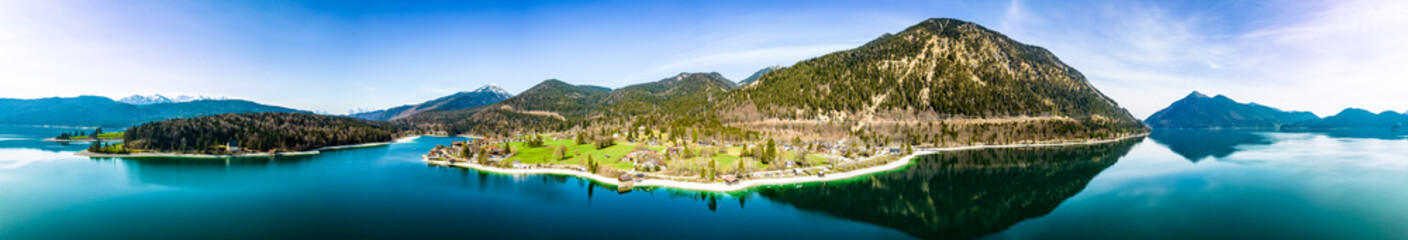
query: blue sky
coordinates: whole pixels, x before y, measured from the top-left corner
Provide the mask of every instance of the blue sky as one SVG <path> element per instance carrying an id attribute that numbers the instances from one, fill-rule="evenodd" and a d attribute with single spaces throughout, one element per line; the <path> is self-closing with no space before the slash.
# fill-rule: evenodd
<path id="1" fill-rule="evenodd" d="M 716 71 L 735 81 L 769 65 L 785 65 L 831 52 L 852 48 L 884 33 L 897 31 L 931 17 L 950 17 L 976 22 L 1026 43 L 1045 47 L 1086 75 L 1100 89 L 1142 118 L 1193 90 L 1294 110 L 1310 110 L 1325 116 L 1346 107 L 1402 111 L 1407 109 L 1408 46 L 1399 43 L 1408 37 L 1408 4 L 1403 1 L 722 1 L 184 1 L 112 1 L 57 0 L 51 1 L 0 1 L 0 98 L 96 95 L 118 98 L 134 94 L 197 95 L 224 96 L 331 113 L 344 113 L 353 108 L 382 108 L 417 102 L 494 83 L 516 93 L 548 78 L 615 88 L 665 78 L 681 72 Z"/>

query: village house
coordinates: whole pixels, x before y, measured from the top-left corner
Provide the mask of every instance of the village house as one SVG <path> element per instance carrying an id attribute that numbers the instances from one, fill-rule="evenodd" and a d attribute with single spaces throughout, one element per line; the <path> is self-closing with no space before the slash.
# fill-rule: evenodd
<path id="1" fill-rule="evenodd" d="M 226 150 L 230 152 L 237 152 L 241 150 L 239 146 L 239 140 L 230 140 L 226 145 Z"/>
<path id="2" fill-rule="evenodd" d="M 739 181 L 739 179 L 733 175 L 725 175 L 720 179 L 722 179 L 724 183 L 730 185 L 737 184 Z"/>

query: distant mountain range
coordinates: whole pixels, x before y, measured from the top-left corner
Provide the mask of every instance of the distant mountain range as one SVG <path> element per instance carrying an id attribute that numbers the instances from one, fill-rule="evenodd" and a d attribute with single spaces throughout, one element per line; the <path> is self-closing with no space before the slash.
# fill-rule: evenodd
<path id="1" fill-rule="evenodd" d="M 516 129 L 561 129 L 586 123 L 587 119 L 599 120 L 617 118 L 633 118 L 649 116 L 666 116 L 670 117 L 708 114 L 713 100 L 720 98 L 729 90 L 736 88 L 736 84 L 717 73 L 683 73 L 654 82 L 634 85 L 613 90 L 609 88 L 587 85 L 574 85 L 555 79 L 546 80 L 518 95 L 485 107 L 450 111 L 435 111 L 418 114 L 405 119 L 400 123 L 422 127 L 444 130 L 455 133 L 471 132 L 482 133 L 492 133 L 505 132 Z"/>
<path id="2" fill-rule="evenodd" d="M 1273 129 L 1285 125 L 1319 118 L 1311 112 L 1288 112 L 1254 103 L 1239 103 L 1226 96 L 1220 95 L 1209 97 L 1199 92 L 1195 91 L 1178 101 L 1146 118 L 1144 122 L 1152 128 L 1190 129 L 1225 128 Z"/>
<path id="3" fill-rule="evenodd" d="M 525 128 L 550 129 L 565 125 L 564 121 L 573 120 L 579 121 L 590 111 L 610 92 L 609 88 L 594 86 L 577 86 L 554 79 L 548 79 L 517 95 L 487 106 L 457 110 L 443 111 L 427 111 L 393 121 L 396 124 L 413 128 L 446 131 L 453 134 L 472 132 L 479 133 L 507 133 L 512 130 Z"/>
<path id="4" fill-rule="evenodd" d="M 137 105 L 141 105 L 165 103 L 174 103 L 187 102 L 199 100 L 225 100 L 228 98 L 220 97 L 196 96 L 181 95 L 176 97 L 167 97 L 160 94 L 156 94 L 147 96 L 139 95 L 134 95 L 117 100 L 119 102 Z"/>
<path id="5" fill-rule="evenodd" d="M 599 124 L 641 124 L 665 128 L 695 128 L 709 131 L 700 134 L 717 136 L 726 132 L 761 131 L 770 136 L 788 138 L 795 136 L 825 138 L 858 136 L 873 142 L 898 141 L 932 145 L 1104 138 L 1146 132 L 1144 125 L 1089 83 L 1081 74 L 1041 47 L 1026 45 L 972 23 L 951 19 L 930 19 L 896 34 L 887 34 L 860 47 L 799 62 L 790 67 L 767 67 L 737 84 L 716 73 L 684 73 L 654 82 L 613 89 L 547 80 L 520 94 L 488 106 L 448 111 L 426 111 L 394 121 L 398 124 L 457 133 L 497 134 L 523 130 L 562 130 Z"/>
<path id="6" fill-rule="evenodd" d="M 388 109 L 349 114 L 350 117 L 368 120 L 384 121 L 400 119 L 423 112 L 439 110 L 448 111 L 479 107 L 493 104 L 514 96 L 496 85 L 491 84 L 472 91 L 463 91 L 447 96 L 414 105 L 404 105 Z"/>
<path id="7" fill-rule="evenodd" d="M 0 99 L 0 124 L 35 125 L 90 126 L 124 127 L 137 125 L 148 122 L 177 118 L 185 118 L 230 113 L 281 112 L 309 113 L 305 111 L 263 104 L 242 100 L 195 100 L 184 102 L 141 104 L 133 104 L 115 101 L 109 98 L 96 96 L 79 96 L 81 97 L 28 99 Z"/>
<path id="8" fill-rule="evenodd" d="M 1322 119 L 1317 119 L 1300 122 L 1288 126 L 1283 129 L 1300 129 L 1315 130 L 1338 129 L 1371 128 L 1387 128 L 1395 130 L 1401 129 L 1408 124 L 1408 116 L 1401 113 L 1390 111 L 1386 111 L 1376 114 L 1363 109 L 1353 108 L 1348 108 L 1340 112 L 1335 115 L 1326 117 Z"/>
<path id="9" fill-rule="evenodd" d="M 1377 128 L 1399 129 L 1408 124 L 1408 116 L 1388 110 L 1377 114 L 1362 109 L 1350 108 L 1322 119 L 1310 112 L 1294 111 L 1285 111 L 1254 103 L 1241 104 L 1221 94 L 1211 98 L 1196 91 L 1146 118 L 1144 122 L 1153 128 L 1168 129 L 1226 129 L 1315 130 Z"/>

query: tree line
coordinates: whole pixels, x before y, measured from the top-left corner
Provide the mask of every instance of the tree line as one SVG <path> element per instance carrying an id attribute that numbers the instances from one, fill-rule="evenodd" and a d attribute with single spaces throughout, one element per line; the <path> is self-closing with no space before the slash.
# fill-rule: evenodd
<path id="1" fill-rule="evenodd" d="M 216 153 L 227 152 L 226 146 L 237 146 L 242 151 L 305 151 L 330 146 L 390 141 L 394 138 L 395 129 L 389 124 L 351 118 L 298 113 L 249 113 L 245 114 L 229 114 L 154 122 L 130 128 L 124 138 L 125 148 L 162 151 Z"/>

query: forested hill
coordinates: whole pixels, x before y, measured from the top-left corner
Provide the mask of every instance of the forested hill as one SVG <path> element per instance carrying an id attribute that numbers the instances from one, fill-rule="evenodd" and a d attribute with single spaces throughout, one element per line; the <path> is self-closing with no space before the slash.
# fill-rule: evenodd
<path id="1" fill-rule="evenodd" d="M 0 124 L 88 126 L 127 127 L 149 122 L 175 118 L 185 118 L 230 113 L 273 112 L 308 112 L 283 107 L 266 105 L 244 100 L 200 100 L 184 102 L 137 105 L 119 102 L 105 97 L 93 96 L 81 96 L 68 98 L 12 99 L 0 99 Z"/>
<path id="2" fill-rule="evenodd" d="M 333 146 L 389 141 L 393 139 L 394 129 L 389 123 L 362 120 L 353 118 L 299 113 L 248 113 L 244 114 L 226 114 L 184 119 L 177 119 L 148 123 L 128 129 L 124 138 L 125 148 L 169 152 L 208 153 L 225 153 L 225 145 L 233 141 L 246 152 L 289 151 L 301 151 Z"/>
<path id="3" fill-rule="evenodd" d="M 878 137 L 907 139 L 940 144 L 951 141 L 997 143 L 1017 141 L 1104 137 L 1144 132 L 1144 126 L 1119 105 L 1092 86 L 1083 75 L 1043 48 L 1024 44 L 976 24 L 952 19 L 929 19 L 895 34 L 887 34 L 855 49 L 837 52 L 804 61 L 764 74 L 755 82 L 732 93 L 720 112 L 728 123 L 756 128 L 803 129 L 799 130 L 780 130 L 800 134 L 819 131 L 839 135 L 871 135 Z M 941 133 L 943 138 L 935 140 L 929 135 Z"/>
<path id="4" fill-rule="evenodd" d="M 349 116 L 360 119 L 384 121 L 404 118 L 418 113 L 427 111 L 444 110 L 448 111 L 472 108 L 493 104 L 511 97 L 513 95 L 495 85 L 488 85 L 472 91 L 464 91 L 418 104 L 412 105 L 405 105 L 383 110 L 379 110 L 367 112 L 351 114 Z"/>
<path id="5" fill-rule="evenodd" d="M 737 87 L 735 83 L 727 79 L 717 72 L 709 73 L 683 73 L 654 82 L 633 85 L 614 90 L 604 102 L 604 107 L 598 111 L 602 116 L 637 116 L 643 114 L 656 114 L 668 116 L 695 116 L 706 113 L 713 105 L 714 101 L 722 98 L 726 92 Z"/>
<path id="6" fill-rule="evenodd" d="M 565 118 L 577 118 L 586 116 L 599 105 L 602 100 L 611 92 L 610 88 L 588 85 L 574 85 L 555 79 L 548 79 L 518 95 L 490 106 L 495 109 L 507 109 L 521 112 L 538 111 L 551 114 Z"/>

